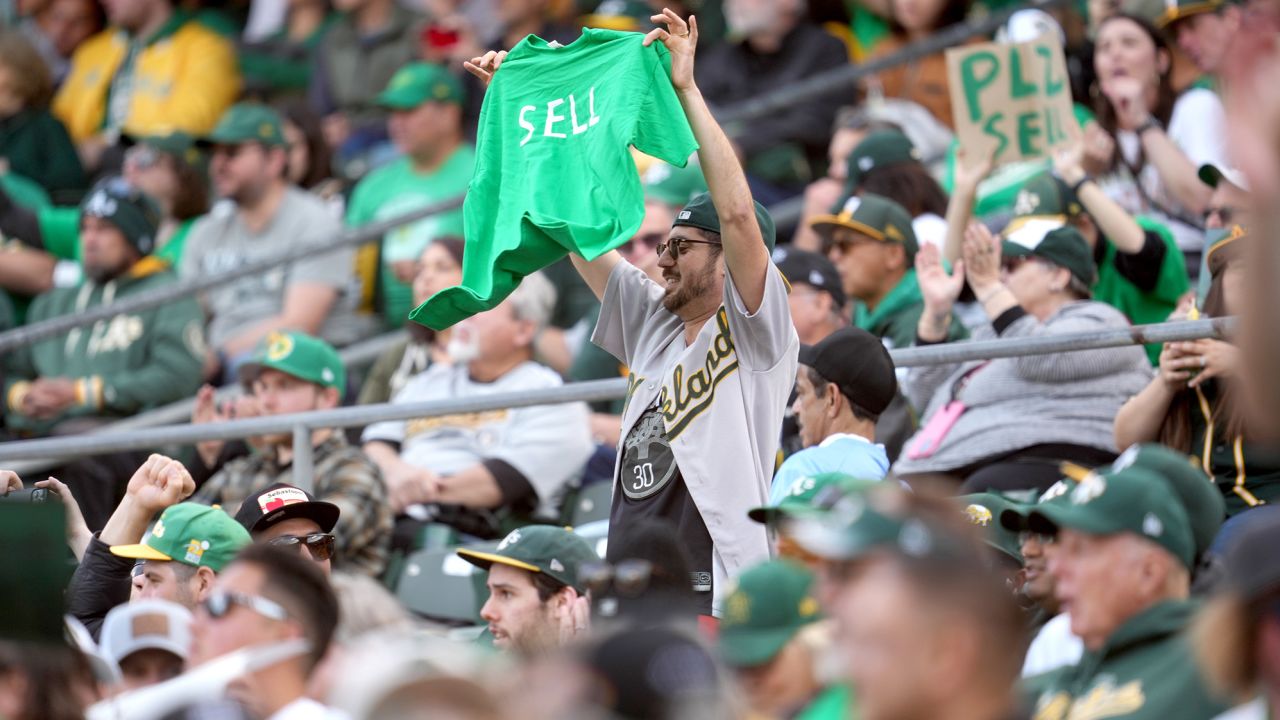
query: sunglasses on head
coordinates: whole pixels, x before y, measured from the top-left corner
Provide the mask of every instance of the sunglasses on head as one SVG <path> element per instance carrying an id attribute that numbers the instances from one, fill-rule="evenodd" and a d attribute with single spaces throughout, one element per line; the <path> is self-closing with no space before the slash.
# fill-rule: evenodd
<path id="1" fill-rule="evenodd" d="M 270 539 L 267 544 L 278 547 L 294 549 L 300 544 L 304 544 L 315 560 L 320 561 L 327 560 L 331 558 L 335 544 L 335 536 L 330 533 L 319 532 L 303 536 L 293 535 L 284 535 Z"/>
<path id="2" fill-rule="evenodd" d="M 220 619 L 229 614 L 233 606 L 241 606 L 267 618 L 281 621 L 288 620 L 288 614 L 284 607 L 275 602 L 262 597 L 233 592 L 214 592 L 206 598 L 202 605 L 203 609 L 214 619 Z"/>
<path id="3" fill-rule="evenodd" d="M 656 252 L 660 257 L 665 254 L 669 254 L 674 261 L 688 249 L 688 244 L 720 245 L 721 243 L 717 241 L 711 241 L 682 237 L 674 237 L 667 241 L 657 244 L 655 248 Z"/>

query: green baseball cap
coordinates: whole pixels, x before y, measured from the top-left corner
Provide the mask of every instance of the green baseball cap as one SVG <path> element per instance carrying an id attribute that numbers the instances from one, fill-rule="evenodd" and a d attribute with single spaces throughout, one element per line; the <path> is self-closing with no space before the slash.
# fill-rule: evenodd
<path id="1" fill-rule="evenodd" d="M 719 234 L 721 230 L 720 222 L 709 192 L 702 192 L 692 198 L 677 215 L 672 227 L 687 226 Z M 771 252 L 776 243 L 776 228 L 770 213 L 758 202 L 754 202 L 756 218 L 766 246 Z"/>
<path id="2" fill-rule="evenodd" d="M 848 195 L 833 209 L 831 214 L 813 216 L 811 220 L 812 229 L 824 236 L 836 227 L 848 228 L 880 242 L 895 242 L 903 245 L 909 261 L 913 260 L 919 248 L 918 242 L 914 233 L 911 216 L 899 203 L 885 197 L 870 193 L 861 195 Z"/>
<path id="3" fill-rule="evenodd" d="M 1223 180 L 1237 187 L 1246 192 L 1250 191 L 1249 181 L 1243 172 L 1235 168 L 1210 164 L 1201 165 L 1198 169 L 1197 174 L 1201 181 L 1210 187 L 1216 189 Z"/>
<path id="4" fill-rule="evenodd" d="M 507 535 L 492 553 L 462 548 L 457 551 L 458 556 L 487 571 L 495 562 L 535 573 L 543 573 L 564 584 L 573 587 L 581 593 L 584 589 L 580 582 L 580 569 L 583 564 L 599 562 L 600 558 L 585 539 L 569 530 L 555 526 L 535 525 L 516 529 Z"/>
<path id="5" fill-rule="evenodd" d="M 1112 473 L 1131 467 L 1149 470 L 1171 488 L 1186 513 L 1191 526 L 1196 556 L 1200 556 L 1210 548 L 1226 516 L 1225 500 L 1212 479 L 1208 476 L 1195 458 L 1156 443 L 1145 443 L 1129 447 L 1109 466 Z"/>
<path id="6" fill-rule="evenodd" d="M 1077 481 L 1071 477 L 1063 477 L 1042 493 L 1038 497 L 1034 503 L 1026 504 L 1014 504 L 1001 510 L 998 514 L 998 520 L 1004 529 L 1015 534 L 1028 531 L 1028 516 L 1039 505 L 1053 502 L 1062 503 L 1069 502 L 1069 496 L 1072 489 L 1077 485 Z M 1064 474 L 1070 472 L 1064 466 Z"/>
<path id="7" fill-rule="evenodd" d="M 1158 544 L 1177 558 L 1189 569 L 1194 567 L 1195 545 L 1190 521 L 1179 499 L 1169 492 L 1169 485 L 1148 468 L 1130 466 L 1114 471 L 1089 473 L 1068 495 L 1069 501 L 1038 504 L 1028 515 L 1028 528 L 1033 532 L 1055 536 L 1061 527 L 1093 535 L 1133 534 Z"/>
<path id="8" fill-rule="evenodd" d="M 1024 505 L 995 493 L 986 492 L 960 496 L 957 498 L 967 519 L 974 525 L 982 529 L 985 542 L 990 546 L 1012 558 L 1021 566 L 1024 560 L 1021 554 L 1018 533 L 1005 527 L 1000 520 L 1005 510 L 1019 509 Z"/>
<path id="9" fill-rule="evenodd" d="M 819 605 L 813 594 L 814 577 L 811 572 L 802 566 L 786 560 L 771 560 L 743 572 L 726 598 L 718 635 L 720 654 L 727 664 L 736 667 L 754 667 L 772 661 L 803 626 L 820 619 Z"/>
<path id="10" fill-rule="evenodd" d="M 1013 210 L 1014 221 L 1010 221 L 1009 228 L 1016 228 L 1015 220 L 1028 217 L 1053 217 L 1063 221 L 1083 213 L 1083 208 L 1076 196 L 1065 182 L 1052 173 L 1046 171 L 1036 175 L 1025 182 L 1016 195 Z"/>
<path id="11" fill-rule="evenodd" d="M 783 516 L 782 528 L 802 549 L 821 558 L 832 560 L 853 560 L 879 550 L 889 551 L 905 557 L 918 558 L 963 557 L 965 543 L 956 542 L 950 533 L 921 517 L 887 508 L 892 494 L 902 491 L 876 489 L 850 494 L 838 501 L 828 512 L 797 517 Z"/>
<path id="12" fill-rule="evenodd" d="M 1041 239 L 1033 245 L 1006 239 L 1002 243 L 1002 252 L 1005 257 L 1039 257 L 1067 270 L 1087 287 L 1092 287 L 1097 275 L 1097 270 L 1090 248 L 1082 235 L 1074 227 L 1062 226 L 1045 233 Z"/>
<path id="13" fill-rule="evenodd" d="M 278 112 L 270 107 L 255 103 L 237 103 L 229 108 L 221 117 L 213 131 L 198 140 L 199 145 L 233 145 L 252 142 L 256 142 L 268 147 L 285 147 L 287 143 L 284 137 L 282 120 Z"/>
<path id="14" fill-rule="evenodd" d="M 1163 10 L 1154 19 L 1154 24 L 1158 29 L 1167 30 L 1169 26 L 1178 21 L 1196 15 L 1217 12 L 1227 3 L 1223 0 L 1165 0 Z"/>
<path id="15" fill-rule="evenodd" d="M 877 169 L 910 162 L 921 162 L 921 155 L 907 136 L 898 130 L 878 130 L 869 134 L 854 148 L 847 160 L 847 176 L 846 191 L 851 192 L 861 185 L 867 173 Z"/>
<path id="16" fill-rule="evenodd" d="M 272 332 L 260 344 L 254 356 L 239 368 L 239 377 L 242 383 L 251 383 L 263 369 L 273 369 L 305 381 L 328 388 L 336 388 L 341 396 L 346 390 L 346 376 L 342 360 L 333 346 L 323 340 L 298 331 Z"/>
<path id="17" fill-rule="evenodd" d="M 691 161 L 682 168 L 663 162 L 656 162 L 648 168 L 642 177 L 643 190 L 646 198 L 655 200 L 673 207 L 683 207 L 694 197 L 709 190 L 699 164 Z"/>
<path id="18" fill-rule="evenodd" d="M 377 105 L 396 110 L 410 110 L 428 102 L 463 104 L 465 95 L 462 85 L 458 78 L 442 66 L 426 62 L 416 61 L 402 66 L 392 77 L 385 88 L 376 98 Z"/>
<path id="19" fill-rule="evenodd" d="M 249 532 L 219 506 L 210 506 L 192 502 L 182 502 L 167 508 L 152 526 L 139 544 L 110 546 L 110 552 L 116 556 L 144 560 L 171 561 L 197 567 L 207 567 L 220 573 L 240 549 L 252 541 Z"/>
<path id="20" fill-rule="evenodd" d="M 758 523 L 767 524 L 777 523 L 784 516 L 801 516 L 807 513 L 820 513 L 831 507 L 840 498 L 851 493 L 859 492 L 879 485 L 879 481 L 858 479 L 846 474 L 837 472 L 827 472 L 799 478 L 795 480 L 788 495 L 783 498 L 776 506 L 764 506 L 751 509 L 748 513 L 749 518 Z"/>
<path id="21" fill-rule="evenodd" d="M 81 216 L 101 218 L 109 222 L 119 230 L 129 244 L 145 257 L 154 251 L 156 236 L 160 225 L 162 214 L 158 206 L 148 195 L 118 176 L 105 178 L 97 183 L 80 204 Z"/>

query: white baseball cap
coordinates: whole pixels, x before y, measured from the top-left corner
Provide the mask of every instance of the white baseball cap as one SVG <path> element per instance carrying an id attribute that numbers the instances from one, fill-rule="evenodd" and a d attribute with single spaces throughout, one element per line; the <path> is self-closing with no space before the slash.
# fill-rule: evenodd
<path id="1" fill-rule="evenodd" d="M 118 665 L 121 661 L 138 650 L 155 649 L 167 651 L 184 660 L 188 657 L 191 640 L 190 626 L 193 619 L 191 612 L 184 607 L 171 602 L 155 599 L 143 599 L 117 606 L 108 613 L 101 628 L 100 649 L 105 656 Z"/>

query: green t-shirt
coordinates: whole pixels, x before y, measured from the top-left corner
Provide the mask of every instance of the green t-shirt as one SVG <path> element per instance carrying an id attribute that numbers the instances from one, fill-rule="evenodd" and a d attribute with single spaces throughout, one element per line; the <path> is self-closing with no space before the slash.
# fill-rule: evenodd
<path id="1" fill-rule="evenodd" d="M 852 319 L 854 325 L 886 341 L 886 346 L 892 349 L 912 346 L 915 342 L 920 316 L 923 311 L 923 300 L 914 268 L 906 272 L 902 278 L 880 302 L 872 312 L 861 302 L 854 304 Z M 963 324 L 953 315 L 949 328 L 947 342 L 963 339 L 969 335 Z"/>
<path id="2" fill-rule="evenodd" d="M 466 237 L 462 285 L 439 292 L 409 315 L 416 321 L 439 330 L 500 303 L 525 277 L 573 251 L 589 261 L 627 241 L 639 227 L 644 216 L 643 191 L 629 146 L 682 168 L 697 146 L 670 80 L 669 54 L 661 42 L 642 47 L 642 34 L 588 28 L 569 46 L 553 46 L 535 36 L 528 36 L 511 50 L 487 92 L 479 121 L 476 170 L 464 209 Z"/>
<path id="3" fill-rule="evenodd" d="M 347 212 L 347 225 L 354 227 L 389 218 L 461 195 L 467 190 L 475 164 L 475 154 L 471 146 L 463 144 L 436 171 L 428 175 L 415 172 L 409 158 L 401 158 L 369 174 L 355 187 Z M 413 307 L 412 285 L 400 281 L 393 271 L 393 264 L 400 261 L 417 260 L 425 248 L 437 238 L 445 236 L 463 236 L 462 209 L 454 209 L 397 227 L 383 236 L 377 269 L 378 304 L 389 328 L 400 327 Z"/>
<path id="4" fill-rule="evenodd" d="M 1190 288 L 1185 259 L 1169 229 L 1157 221 L 1144 216 L 1135 218 L 1143 229 L 1158 236 L 1165 246 L 1165 253 L 1154 285 L 1149 292 L 1140 288 L 1117 266 L 1117 250 L 1110 241 L 1104 241 L 1098 266 L 1097 280 L 1093 288 L 1094 299 L 1117 308 L 1135 325 L 1165 322 L 1175 309 L 1180 298 Z M 1144 346 L 1153 365 L 1158 365 L 1161 343 L 1150 343 Z"/>
<path id="5" fill-rule="evenodd" d="M 850 720 L 858 716 L 854 707 L 852 688 L 847 684 L 837 684 L 827 688 L 820 693 L 803 709 L 795 716 L 796 720 Z"/>

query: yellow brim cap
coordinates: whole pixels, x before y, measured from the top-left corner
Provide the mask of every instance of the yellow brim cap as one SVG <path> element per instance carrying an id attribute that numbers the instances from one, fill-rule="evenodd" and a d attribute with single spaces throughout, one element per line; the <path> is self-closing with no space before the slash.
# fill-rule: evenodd
<path id="1" fill-rule="evenodd" d="M 145 544 L 132 544 L 130 545 L 119 545 L 110 547 L 110 552 L 114 555 L 125 558 L 149 560 L 164 561 L 171 561 L 172 558 Z"/>

